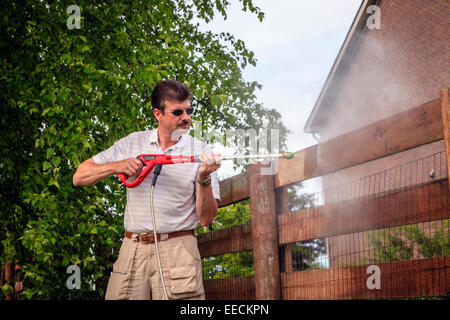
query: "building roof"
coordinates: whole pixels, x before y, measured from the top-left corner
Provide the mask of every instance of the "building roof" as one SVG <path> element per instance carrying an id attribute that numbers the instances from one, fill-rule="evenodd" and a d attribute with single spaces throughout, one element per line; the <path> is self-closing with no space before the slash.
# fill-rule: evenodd
<path id="1" fill-rule="evenodd" d="M 304 128 L 304 132 L 309 133 L 317 133 L 327 117 L 327 109 L 329 109 L 329 98 L 335 93 L 337 93 L 336 87 L 337 83 L 333 80 L 343 74 L 348 69 L 352 59 L 359 45 L 362 35 L 366 29 L 366 19 L 363 19 L 366 13 L 367 7 L 371 5 L 378 4 L 380 0 L 363 0 L 357 12 L 347 35 L 335 60 L 326 80 L 306 123 Z"/>

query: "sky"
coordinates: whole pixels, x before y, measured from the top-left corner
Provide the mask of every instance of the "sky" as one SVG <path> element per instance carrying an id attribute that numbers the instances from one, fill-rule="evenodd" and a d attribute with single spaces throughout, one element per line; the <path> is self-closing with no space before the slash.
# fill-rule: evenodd
<path id="1" fill-rule="evenodd" d="M 262 85 L 262 89 L 255 92 L 259 102 L 267 107 L 274 108 L 281 114 L 283 124 L 292 131 L 287 140 L 288 151 L 294 152 L 318 143 L 311 135 L 303 132 L 304 126 L 342 45 L 362 0 L 344 0 L 340 1 L 328 0 L 305 1 L 295 0 L 253 0 L 254 5 L 260 8 L 265 14 L 265 19 L 260 23 L 255 14 L 241 11 L 241 2 L 232 0 L 225 20 L 218 14 L 212 22 L 201 24 L 201 29 L 216 32 L 229 32 L 237 38 L 244 41 L 248 49 L 254 52 L 257 60 L 256 67 L 248 66 L 243 72 L 244 81 L 256 81 Z M 235 174 L 230 169 L 232 165 L 223 163 L 218 177 L 222 179 Z"/>

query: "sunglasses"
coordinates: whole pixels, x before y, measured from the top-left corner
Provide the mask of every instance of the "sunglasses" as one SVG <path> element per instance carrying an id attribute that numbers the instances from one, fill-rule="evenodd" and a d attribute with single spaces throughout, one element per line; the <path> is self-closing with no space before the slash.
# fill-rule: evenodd
<path id="1" fill-rule="evenodd" d="M 193 113 L 194 109 L 192 107 L 188 107 L 190 108 L 184 109 L 168 110 L 164 110 L 164 112 L 169 112 L 173 114 L 175 116 L 181 116 L 185 111 L 187 115 L 191 115 Z"/>

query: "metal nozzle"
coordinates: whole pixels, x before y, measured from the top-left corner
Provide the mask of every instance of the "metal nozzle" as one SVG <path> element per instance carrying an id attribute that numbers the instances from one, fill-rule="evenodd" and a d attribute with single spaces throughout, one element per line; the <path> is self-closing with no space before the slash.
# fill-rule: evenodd
<path id="1" fill-rule="evenodd" d="M 292 152 L 286 152 L 281 154 L 281 158 L 290 159 L 292 159 L 294 157 L 294 153 Z"/>

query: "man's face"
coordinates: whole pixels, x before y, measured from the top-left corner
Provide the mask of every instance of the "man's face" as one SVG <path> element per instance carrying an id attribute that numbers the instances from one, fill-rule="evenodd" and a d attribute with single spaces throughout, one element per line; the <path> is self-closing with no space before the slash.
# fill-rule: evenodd
<path id="1" fill-rule="evenodd" d="M 165 105 L 164 111 L 157 109 L 153 110 L 155 117 L 158 121 L 160 127 L 166 131 L 172 133 L 175 131 L 180 131 L 180 133 L 186 133 L 189 129 L 192 121 L 191 116 L 186 113 L 186 111 L 190 106 L 189 100 L 182 101 L 170 100 L 164 100 L 164 107 Z M 177 116 L 172 112 L 176 110 L 183 110 L 183 113 L 181 115 Z"/>

